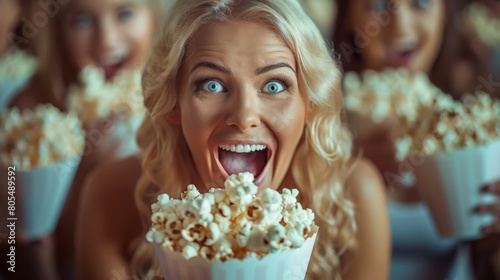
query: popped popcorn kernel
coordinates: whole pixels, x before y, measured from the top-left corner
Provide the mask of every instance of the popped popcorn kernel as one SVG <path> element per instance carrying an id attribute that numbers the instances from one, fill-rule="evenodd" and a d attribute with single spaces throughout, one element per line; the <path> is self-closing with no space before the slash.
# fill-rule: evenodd
<path id="1" fill-rule="evenodd" d="M 0 113 L 0 150 L 2 150 L 2 155 L 0 161 L 4 166 L 13 165 L 24 171 L 81 155 L 83 151 L 85 139 L 84 132 L 76 115 L 72 113 L 63 113 L 53 106 L 48 104 L 40 105 L 33 109 L 25 109 L 21 110 L 14 108 Z"/>
<path id="2" fill-rule="evenodd" d="M 440 90 L 431 83 L 426 75 L 422 73 L 412 74 L 405 69 L 386 69 L 380 72 L 368 70 L 359 75 L 354 72 L 350 72 L 345 75 L 343 82 L 343 90 L 345 97 L 345 105 L 348 110 L 368 117 L 376 123 L 381 123 L 390 116 L 397 116 L 409 121 L 414 121 L 417 117 L 419 113 L 418 109 L 421 104 L 430 104 L 436 94 L 440 94 Z"/>
<path id="3" fill-rule="evenodd" d="M 115 77 L 110 81 L 106 80 L 103 69 L 93 66 L 86 66 L 80 73 L 79 78 L 80 84 L 70 86 L 68 97 L 67 105 L 70 111 L 75 111 L 86 126 L 99 119 L 115 115 L 125 118 L 126 117 L 131 118 L 137 116 L 141 117 L 145 115 L 146 109 L 143 104 L 141 77 L 140 71 L 129 72 L 125 72 Z"/>
<path id="4" fill-rule="evenodd" d="M 470 94 L 464 95 L 460 101 L 453 100 L 450 96 L 443 94 L 437 95 L 430 106 L 423 106 L 419 109 L 421 113 L 418 122 L 408 123 L 394 133 L 397 160 L 403 160 L 407 158 L 411 152 L 418 152 L 427 155 L 442 151 L 447 152 L 459 149 L 487 144 L 494 141 L 500 140 L 500 110 L 499 112 L 500 101 L 492 99 L 490 96 L 483 92 L 479 92 L 473 95 Z"/>
<path id="5" fill-rule="evenodd" d="M 225 189 L 210 189 L 208 193 L 201 194 L 194 185 L 189 185 L 186 191 L 181 194 L 181 199 L 172 199 L 167 195 L 159 195 L 157 201 L 151 205 L 152 212 L 151 219 L 152 225 L 146 236 L 147 241 L 157 243 L 172 250 L 181 252 L 186 259 L 199 256 L 209 261 L 224 261 L 235 258 L 241 259 L 249 257 L 261 258 L 268 254 L 302 246 L 306 239 L 317 233 L 317 227 L 314 223 L 314 214 L 311 209 L 303 209 L 297 199 L 300 192 L 296 189 L 284 189 L 282 193 L 267 188 L 258 194 L 258 188 L 253 182 L 254 178 L 251 173 L 242 173 L 236 175 L 232 175 L 224 182 Z"/>
<path id="6" fill-rule="evenodd" d="M 4 55 L 0 58 L 0 80 L 8 80 L 14 77 L 21 76 L 28 77 L 32 75 L 36 69 L 38 63 L 36 59 L 32 56 L 24 52 L 20 51 L 14 51 L 8 53 Z"/>

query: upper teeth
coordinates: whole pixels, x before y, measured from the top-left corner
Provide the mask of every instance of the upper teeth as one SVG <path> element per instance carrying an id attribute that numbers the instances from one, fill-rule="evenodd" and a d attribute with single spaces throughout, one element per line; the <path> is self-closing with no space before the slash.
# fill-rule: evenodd
<path id="1" fill-rule="evenodd" d="M 125 57 L 124 55 L 114 55 L 112 56 L 102 57 L 100 63 L 104 66 L 112 66 L 117 64 L 123 61 Z"/>
<path id="2" fill-rule="evenodd" d="M 247 153 L 251 152 L 260 151 L 266 149 L 266 146 L 264 145 L 255 145 L 243 144 L 240 144 L 236 145 L 221 145 L 218 147 L 224 150 L 239 153 Z"/>
<path id="3" fill-rule="evenodd" d="M 411 51 L 415 49 L 417 44 L 417 41 L 413 39 L 404 39 L 406 40 L 401 40 L 401 41 L 397 43 L 396 48 L 397 50 L 402 52 Z"/>

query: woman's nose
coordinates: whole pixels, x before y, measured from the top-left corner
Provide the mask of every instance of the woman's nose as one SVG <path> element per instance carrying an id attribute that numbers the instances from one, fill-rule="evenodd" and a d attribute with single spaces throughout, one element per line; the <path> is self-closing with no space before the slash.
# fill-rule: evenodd
<path id="1" fill-rule="evenodd" d="M 97 48 L 98 54 L 103 54 L 112 53 L 117 47 L 120 43 L 120 32 L 119 27 L 114 23 L 112 19 L 105 19 L 99 24 L 97 32 Z"/>
<path id="2" fill-rule="evenodd" d="M 412 8 L 409 3 L 401 3 L 404 1 L 400 1 L 398 11 L 393 17 L 392 22 L 391 20 L 390 26 L 392 29 L 392 37 L 397 40 L 398 39 L 413 37 L 415 32 L 414 27 L 415 26 L 414 22 L 416 19 L 413 14 Z"/>
<path id="3" fill-rule="evenodd" d="M 229 109 L 229 113 L 226 119 L 226 124 L 229 126 L 237 126 L 241 132 L 247 132 L 250 128 L 257 127 L 261 124 L 261 111 L 259 107 L 259 97 L 257 92 L 250 87 L 246 87 L 232 94 L 230 98 L 231 102 L 227 103 L 230 107 Z"/>

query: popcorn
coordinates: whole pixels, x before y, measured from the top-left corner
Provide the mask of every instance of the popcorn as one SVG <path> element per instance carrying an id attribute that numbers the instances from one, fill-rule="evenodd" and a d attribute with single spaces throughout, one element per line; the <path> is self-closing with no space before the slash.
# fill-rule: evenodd
<path id="1" fill-rule="evenodd" d="M 347 109 L 369 117 L 376 123 L 380 123 L 389 116 L 397 116 L 414 122 L 418 115 L 417 108 L 422 104 L 430 104 L 434 96 L 441 91 L 431 84 L 426 75 L 422 73 L 412 75 L 407 71 L 403 69 L 387 69 L 381 72 L 377 72 L 369 70 L 362 73 L 362 78 L 355 72 L 346 73 L 343 83 L 343 89 L 345 96 L 345 104 Z"/>
<path id="2" fill-rule="evenodd" d="M 39 105 L 33 110 L 27 109 L 20 111 L 17 107 L 0 114 L 0 145 L 2 152 L 0 159 L 0 164 L 5 165 L 14 165 L 23 171 L 46 165 L 75 156 L 81 155 L 84 145 L 84 134 L 77 116 L 71 113 L 67 114 L 61 112 L 52 105 Z"/>
<path id="3" fill-rule="evenodd" d="M 131 72 L 126 72 L 113 78 L 111 81 L 106 81 L 103 70 L 99 68 L 88 66 L 81 71 L 80 76 L 80 81 L 83 85 L 73 85 L 70 87 L 67 105 L 70 111 L 75 111 L 86 125 L 98 119 L 114 115 L 133 117 L 145 115 L 146 110 L 143 104 L 143 100 L 141 84 L 141 75 L 139 71 Z"/>
<path id="4" fill-rule="evenodd" d="M 474 34 L 479 38 L 482 42 L 491 47 L 496 47 L 500 46 L 500 35 L 498 31 L 500 24 L 500 19 L 496 18 L 490 9 L 486 6 L 482 4 L 477 3 L 470 4 L 465 13 L 462 20 L 462 24 L 464 31 Z"/>
<path id="5" fill-rule="evenodd" d="M 265 243 L 269 245 L 269 248 L 270 252 L 282 251 L 283 250 L 289 247 L 291 247 L 291 243 L 287 238 L 286 233 L 286 229 L 283 225 L 279 224 L 275 225 L 273 225 L 269 228 L 265 239 Z"/>
<path id="6" fill-rule="evenodd" d="M 37 65 L 37 62 L 35 58 L 21 51 L 15 51 L 0 57 L 0 79 L 8 80 L 14 77 L 22 76 L 25 77 L 30 77 L 36 69 Z"/>
<path id="7" fill-rule="evenodd" d="M 465 95 L 461 101 L 455 101 L 450 96 L 442 94 L 436 96 L 431 106 L 422 106 L 419 108 L 420 116 L 418 122 L 408 123 L 399 130 L 394 133 L 396 152 L 396 157 L 400 160 L 406 159 L 411 151 L 419 151 L 426 155 L 430 155 L 436 152 L 443 151 L 447 152 L 459 149 L 487 144 L 500 139 L 500 100 L 494 100 L 485 93 L 479 92 L 474 95 Z"/>
<path id="8" fill-rule="evenodd" d="M 224 261 L 235 258 L 242 259 L 249 257 L 261 258 L 268 254 L 302 246 L 306 239 L 314 235 L 317 231 L 312 210 L 303 208 L 297 201 L 298 190 L 284 189 L 282 195 L 271 189 L 266 189 L 258 194 L 258 187 L 253 183 L 254 177 L 251 173 L 243 173 L 236 175 L 232 175 L 226 180 L 224 189 L 210 189 L 208 193 L 201 194 L 194 185 L 189 185 L 186 191 L 182 192 L 181 199 L 172 199 L 166 194 L 158 195 L 158 201 L 150 206 L 153 212 L 151 216 L 152 225 L 146 236 L 146 240 L 160 244 L 165 247 L 175 251 L 181 252 L 186 259 L 199 256 L 209 261 Z"/>

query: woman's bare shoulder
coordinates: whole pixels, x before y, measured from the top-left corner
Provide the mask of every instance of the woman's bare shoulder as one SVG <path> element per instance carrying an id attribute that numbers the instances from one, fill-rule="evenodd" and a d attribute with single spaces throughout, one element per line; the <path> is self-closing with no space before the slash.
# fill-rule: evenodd
<path id="1" fill-rule="evenodd" d="M 387 210 L 385 189 L 381 175 L 373 164 L 366 160 L 359 160 L 355 165 L 346 182 L 346 190 L 355 207 L 355 216 L 357 227 L 357 232 L 356 236 L 357 244 L 356 250 L 346 255 L 343 260 L 351 266 L 343 276 L 343 279 L 387 279 L 390 256 L 390 234 Z"/>
<path id="2" fill-rule="evenodd" d="M 385 189 L 383 179 L 379 171 L 371 161 L 365 159 L 361 159 L 355 162 L 353 169 L 347 178 L 346 183 L 349 189 L 353 196 L 359 198 L 360 195 L 364 196 L 366 195 L 381 194 L 385 194 Z"/>
<path id="3" fill-rule="evenodd" d="M 141 229 L 140 219 L 135 206 L 135 198 L 134 200 L 135 187 L 141 175 L 141 166 L 138 158 L 134 156 L 103 164 L 97 167 L 88 177 L 85 182 L 82 200 L 82 212 L 86 212 L 88 216 L 93 214 L 105 221 L 107 225 L 113 225 L 115 230 L 131 230 L 132 232 L 139 233 Z M 87 218 L 95 218 L 87 216 Z"/>
<path id="4" fill-rule="evenodd" d="M 139 159 L 135 156 L 131 156 L 126 158 L 105 163 L 100 165 L 90 174 L 85 182 L 85 192 L 93 196 L 98 200 L 111 198 L 129 201 L 134 199 L 134 194 L 135 186 L 141 175 L 141 167 Z"/>
<path id="5" fill-rule="evenodd" d="M 124 159 L 104 164 L 98 167 L 90 174 L 85 183 L 80 205 L 77 227 L 77 250 L 79 270 L 84 279 L 107 279 L 112 278 L 112 271 L 120 271 L 128 266 L 131 258 L 130 253 L 127 249 L 130 245 L 142 232 L 142 224 L 135 204 L 134 195 L 135 186 L 140 177 L 141 169 L 139 160 L 134 156 Z"/>

